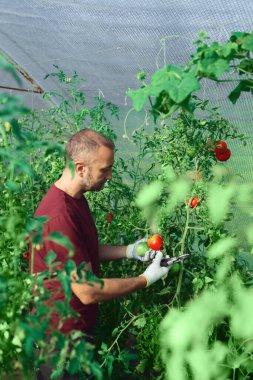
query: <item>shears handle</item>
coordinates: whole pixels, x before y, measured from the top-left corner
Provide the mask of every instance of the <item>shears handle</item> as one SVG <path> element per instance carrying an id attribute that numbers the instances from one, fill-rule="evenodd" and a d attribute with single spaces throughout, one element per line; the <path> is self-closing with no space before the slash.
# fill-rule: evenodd
<path id="1" fill-rule="evenodd" d="M 164 267 L 166 267 L 172 264 L 180 262 L 185 259 L 190 255 L 188 254 L 184 254 L 182 255 L 177 257 L 163 258 L 161 261 L 160 265 Z"/>

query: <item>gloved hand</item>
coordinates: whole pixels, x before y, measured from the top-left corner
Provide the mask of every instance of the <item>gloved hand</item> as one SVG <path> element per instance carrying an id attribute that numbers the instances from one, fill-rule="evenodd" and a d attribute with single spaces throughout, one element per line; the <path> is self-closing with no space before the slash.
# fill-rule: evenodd
<path id="1" fill-rule="evenodd" d="M 170 265 L 166 267 L 160 265 L 163 255 L 161 251 L 157 251 L 154 259 L 152 263 L 149 265 L 141 276 L 145 277 L 147 281 L 147 283 L 146 287 L 147 287 L 163 277 L 167 274 L 171 266 L 172 265 Z M 167 258 L 170 256 L 166 256 Z"/>
<path id="2" fill-rule="evenodd" d="M 147 238 L 143 238 L 139 240 L 138 240 L 134 243 L 127 246 L 126 253 L 126 257 L 129 259 L 133 259 L 138 260 L 144 262 L 154 258 L 156 254 L 156 251 L 155 251 L 148 249 L 144 256 L 141 256 L 137 254 L 136 249 L 137 245 L 142 242 L 147 242 L 148 239 Z"/>

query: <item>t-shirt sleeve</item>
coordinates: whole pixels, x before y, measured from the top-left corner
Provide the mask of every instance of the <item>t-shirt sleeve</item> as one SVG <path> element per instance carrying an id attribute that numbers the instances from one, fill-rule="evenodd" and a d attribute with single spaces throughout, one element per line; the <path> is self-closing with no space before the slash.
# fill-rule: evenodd
<path id="1" fill-rule="evenodd" d="M 78 267 L 82 262 L 89 262 L 90 260 L 88 249 L 88 242 L 87 237 L 84 236 L 82 230 L 78 228 L 78 224 L 74 218 L 70 215 L 59 215 L 46 222 L 44 229 L 43 236 L 45 239 L 43 243 L 43 247 L 35 254 L 35 272 L 43 270 L 43 268 L 36 269 L 36 262 L 40 267 L 43 266 L 46 270 L 46 264 L 44 260 L 46 256 L 51 249 L 57 256 L 55 260 L 60 264 L 55 268 L 59 269 L 63 269 L 65 264 L 69 259 L 73 260 Z M 57 243 L 50 240 L 49 236 L 52 232 L 56 232 L 60 233 L 68 238 L 70 242 L 73 246 L 74 252 L 74 256 L 69 258 L 69 252 L 67 248 L 62 245 Z"/>

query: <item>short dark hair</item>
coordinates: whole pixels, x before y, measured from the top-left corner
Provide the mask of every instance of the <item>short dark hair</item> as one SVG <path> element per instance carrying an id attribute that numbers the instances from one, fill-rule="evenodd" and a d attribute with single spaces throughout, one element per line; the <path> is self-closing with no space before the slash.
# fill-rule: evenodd
<path id="1" fill-rule="evenodd" d="M 68 157 L 74 161 L 80 158 L 84 159 L 92 153 L 93 153 L 101 146 L 105 146 L 113 150 L 114 150 L 115 146 L 112 140 L 101 133 L 90 129 L 83 129 L 73 135 L 68 141 L 65 148 L 66 153 Z"/>

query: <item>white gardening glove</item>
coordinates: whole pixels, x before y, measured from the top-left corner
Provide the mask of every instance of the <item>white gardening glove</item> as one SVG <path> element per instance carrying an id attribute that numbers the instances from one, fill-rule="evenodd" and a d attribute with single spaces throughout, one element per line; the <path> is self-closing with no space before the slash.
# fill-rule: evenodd
<path id="1" fill-rule="evenodd" d="M 171 265 L 170 265 L 166 267 L 160 265 L 163 255 L 161 251 L 156 251 L 156 255 L 152 263 L 149 265 L 141 276 L 145 276 L 147 283 L 146 287 L 150 286 L 152 284 L 163 277 L 167 275 Z M 165 256 L 168 257 L 170 256 Z"/>
<path id="2" fill-rule="evenodd" d="M 144 256 L 141 256 L 137 254 L 136 249 L 137 245 L 142 242 L 147 242 L 148 239 L 147 238 L 143 238 L 136 241 L 136 242 L 127 246 L 126 251 L 126 255 L 127 259 L 133 259 L 138 260 L 144 262 L 154 258 L 156 254 L 156 251 L 150 250 L 148 249 Z"/>

